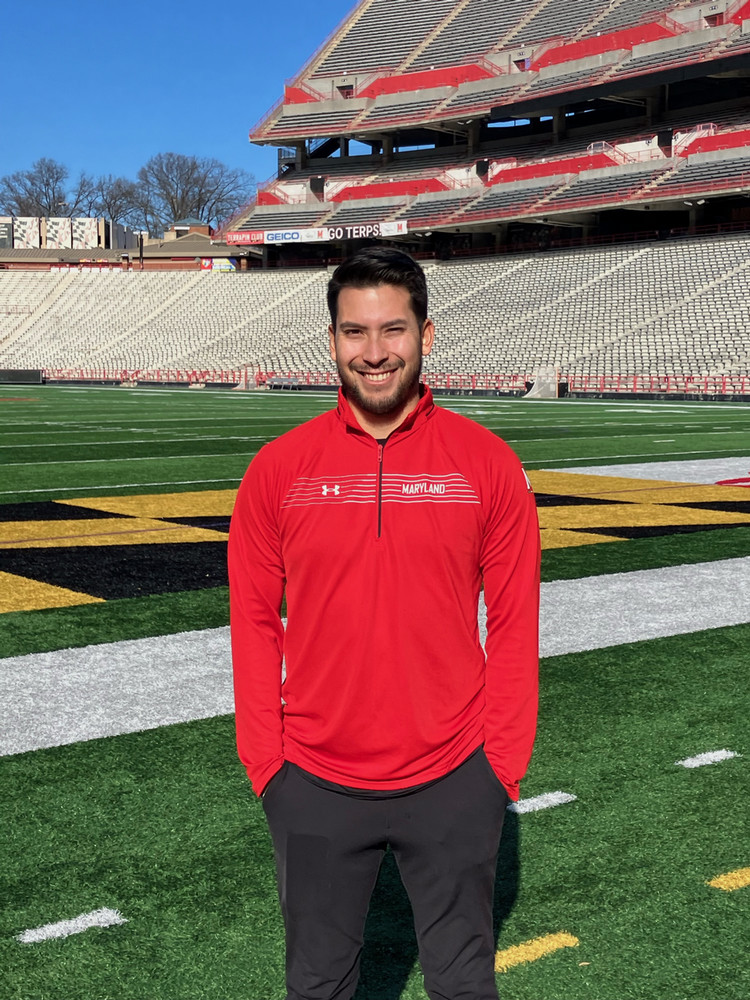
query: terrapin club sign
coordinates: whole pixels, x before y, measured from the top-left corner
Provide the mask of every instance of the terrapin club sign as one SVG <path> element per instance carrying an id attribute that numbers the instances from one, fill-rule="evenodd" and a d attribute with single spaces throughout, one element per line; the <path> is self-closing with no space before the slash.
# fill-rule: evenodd
<path id="1" fill-rule="evenodd" d="M 225 238 L 226 243 L 238 245 L 279 245 L 297 243 L 330 242 L 367 238 L 388 237 L 407 234 L 408 228 L 407 221 L 397 221 L 338 226 L 326 226 L 308 229 L 294 229 L 245 231 L 229 232 Z"/>

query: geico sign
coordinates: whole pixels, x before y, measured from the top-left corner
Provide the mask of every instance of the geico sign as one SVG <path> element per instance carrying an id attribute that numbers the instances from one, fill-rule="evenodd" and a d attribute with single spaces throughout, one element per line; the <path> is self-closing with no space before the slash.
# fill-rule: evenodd
<path id="1" fill-rule="evenodd" d="M 301 239 L 301 235 L 299 231 L 282 231 L 272 232 L 266 232 L 265 237 L 266 242 L 279 242 L 298 241 Z"/>

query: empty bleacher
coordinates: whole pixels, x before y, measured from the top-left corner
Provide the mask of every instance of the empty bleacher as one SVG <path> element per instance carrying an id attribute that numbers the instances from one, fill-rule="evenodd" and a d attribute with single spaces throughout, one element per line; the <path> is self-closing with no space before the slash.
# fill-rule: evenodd
<path id="1" fill-rule="evenodd" d="M 678 170 L 668 175 L 653 188 L 653 197 L 662 199 L 668 195 L 695 194 L 708 194 L 721 188 L 725 189 L 730 187 L 745 191 L 750 191 L 750 150 L 745 149 L 734 151 L 729 150 L 696 154 L 688 157 Z"/>
<path id="2" fill-rule="evenodd" d="M 586 171 L 578 175 L 569 186 L 551 195 L 545 203 L 545 211 L 554 211 L 573 206 L 594 203 L 601 205 L 616 205 L 631 200 L 671 168 L 669 161 L 645 161 L 607 169 Z"/>
<path id="3" fill-rule="evenodd" d="M 461 217 L 463 222 L 503 217 L 509 210 L 516 214 L 523 214 L 526 210 L 530 211 L 542 200 L 547 198 L 552 192 L 568 183 L 567 178 L 558 176 L 551 178 L 545 178 L 539 181 L 528 181 L 515 184 L 497 184 L 487 190 L 482 197 L 466 208 Z"/>
<path id="4" fill-rule="evenodd" d="M 704 39 L 702 41 L 693 45 L 687 45 L 669 50 L 660 50 L 640 55 L 635 55 L 623 62 L 613 73 L 613 78 L 632 76 L 638 76 L 645 73 L 665 70 L 669 65 L 686 64 L 694 64 L 710 54 L 710 48 Z"/>
<path id="5" fill-rule="evenodd" d="M 385 198 L 366 201 L 357 200 L 350 202 L 344 202 L 338 207 L 334 214 L 327 218 L 326 224 L 332 226 L 351 225 L 372 222 L 386 221 L 405 207 L 405 199 L 389 199 Z"/>
<path id="6" fill-rule="evenodd" d="M 368 128 L 374 125 L 380 125 L 392 121 L 394 117 L 401 121 L 416 121 L 427 117 L 431 111 L 448 96 L 450 92 L 446 91 L 441 94 L 435 94 L 423 100 L 412 100 L 401 102 L 391 102 L 380 106 L 376 105 L 366 114 L 359 124 L 364 128 Z"/>
<path id="7" fill-rule="evenodd" d="M 587 25 L 610 6 L 609 0 L 579 0 L 575 3 L 559 3 L 554 1 L 540 7 L 533 17 L 511 36 L 513 45 L 523 45 L 543 41 L 556 36 L 571 38 L 585 29 Z"/>
<path id="8" fill-rule="evenodd" d="M 557 365 L 565 376 L 749 374 L 750 348 L 746 328 L 747 301 L 750 296 L 750 235 L 730 235 L 701 240 L 675 240 L 608 248 L 559 251 L 553 254 L 519 254 L 473 262 L 429 263 L 425 264 L 438 334 L 428 371 L 475 374 L 531 373 L 540 365 Z M 279 373 L 333 371 L 326 344 L 325 270 L 286 270 L 227 274 L 164 272 L 0 273 L 0 367 L 129 370 L 184 368 L 240 370 L 245 367 Z"/>
<path id="9" fill-rule="evenodd" d="M 689 0 L 677 0 L 670 4 L 659 3 L 658 0 L 622 0 L 616 5 L 608 5 L 611 9 L 596 21 L 594 28 L 596 33 L 604 34 L 627 28 L 649 20 L 654 20 L 666 11 L 678 9 L 686 5 Z"/>
<path id="10" fill-rule="evenodd" d="M 316 202 L 311 204 L 267 206 L 259 206 L 255 208 L 251 217 L 237 227 L 239 231 L 257 229 L 267 230 L 293 228 L 308 228 L 317 225 L 322 218 L 329 213 L 335 206 L 329 203 Z"/>
<path id="11" fill-rule="evenodd" d="M 493 0 L 469 0 L 468 4 L 459 8 L 457 15 L 446 25 L 408 65 L 408 71 L 451 65 L 455 62 L 457 52 L 461 52 L 469 62 L 472 55 L 476 56 L 489 50 L 511 31 L 516 24 L 533 9 L 538 0 L 507 0 L 501 4 Z"/>
<path id="12" fill-rule="evenodd" d="M 450 193 L 442 195 L 419 195 L 405 211 L 399 214 L 398 218 L 406 220 L 410 223 L 410 228 L 417 225 L 449 219 L 474 201 L 481 192 L 476 192 Z"/>
<path id="13" fill-rule="evenodd" d="M 413 0 L 408 4 L 396 4 L 391 0 L 372 0 L 362 14 L 336 42 L 315 68 L 315 75 L 340 74 L 350 71 L 397 67 L 426 34 L 434 29 L 455 5 L 456 0 Z"/>

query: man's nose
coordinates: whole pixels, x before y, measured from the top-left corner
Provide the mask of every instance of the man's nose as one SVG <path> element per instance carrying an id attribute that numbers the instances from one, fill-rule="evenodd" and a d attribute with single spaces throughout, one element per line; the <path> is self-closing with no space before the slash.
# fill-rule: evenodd
<path id="1" fill-rule="evenodd" d="M 374 366 L 382 363 L 388 357 L 388 351 L 384 340 L 377 334 L 373 334 L 367 338 L 363 355 L 363 360 L 367 363 Z"/>

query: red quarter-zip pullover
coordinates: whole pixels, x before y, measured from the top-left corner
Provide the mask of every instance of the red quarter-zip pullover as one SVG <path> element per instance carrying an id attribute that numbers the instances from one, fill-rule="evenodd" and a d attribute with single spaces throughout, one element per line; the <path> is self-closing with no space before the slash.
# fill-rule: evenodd
<path id="1" fill-rule="evenodd" d="M 418 404 L 382 446 L 360 427 L 342 393 L 336 409 L 315 418 L 260 449 L 240 487 L 230 529 L 229 563 L 238 750 L 258 794 L 286 759 L 324 779 L 351 787 L 386 790 L 410 787 L 448 774 L 482 743 L 493 769 L 514 800 L 530 757 L 536 726 L 538 644 L 539 536 L 534 497 L 516 455 L 497 436 L 472 421 L 435 405 L 427 388 Z M 486 652 L 480 644 L 476 610 L 482 584 L 488 612 Z M 287 601 L 287 630 L 279 616 L 284 591 Z"/>

